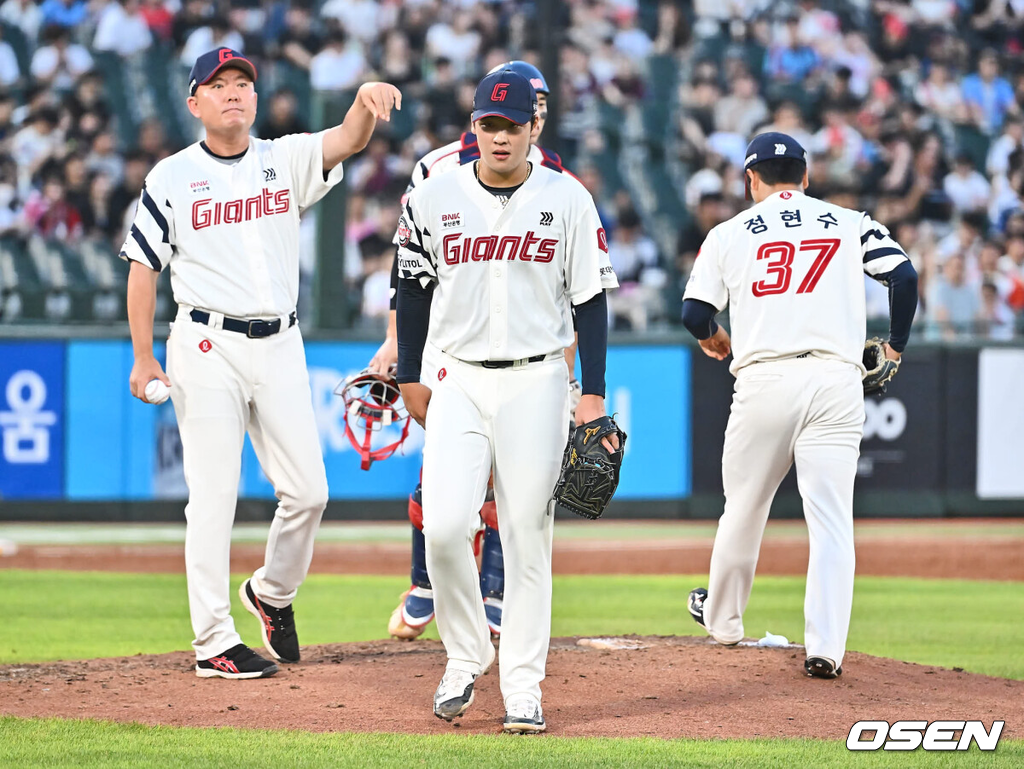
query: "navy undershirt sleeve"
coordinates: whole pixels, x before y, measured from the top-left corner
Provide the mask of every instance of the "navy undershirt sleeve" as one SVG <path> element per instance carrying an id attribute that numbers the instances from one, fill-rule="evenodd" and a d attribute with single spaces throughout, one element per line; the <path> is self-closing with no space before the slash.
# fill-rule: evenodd
<path id="1" fill-rule="evenodd" d="M 890 335 L 889 344 L 896 352 L 903 353 L 909 338 L 912 322 L 916 312 L 918 301 L 918 275 L 910 261 L 905 261 L 889 272 L 872 277 L 888 287 L 890 310 Z"/>
<path id="2" fill-rule="evenodd" d="M 390 285 L 391 289 L 390 296 L 390 310 L 397 310 L 398 290 L 399 285 L 398 262 L 397 246 L 396 251 L 392 263 Z"/>
<path id="3" fill-rule="evenodd" d="M 397 378 L 398 383 L 416 383 L 420 381 L 423 349 L 427 338 L 431 303 L 434 289 L 433 282 L 424 289 L 418 280 L 412 279 L 399 280 L 397 296 L 398 361 Z"/>
<path id="4" fill-rule="evenodd" d="M 581 365 L 581 373 L 580 380 L 583 393 L 605 397 L 605 381 L 608 333 L 608 311 L 605 291 L 601 290 L 597 295 L 581 304 L 574 306 L 575 324 L 578 337 L 578 348 Z"/>
<path id="5" fill-rule="evenodd" d="M 689 332 L 698 340 L 704 340 L 709 338 L 717 332 L 718 326 L 714 318 L 718 311 L 714 305 L 697 299 L 688 298 L 683 301 L 682 312 L 682 322 Z"/>

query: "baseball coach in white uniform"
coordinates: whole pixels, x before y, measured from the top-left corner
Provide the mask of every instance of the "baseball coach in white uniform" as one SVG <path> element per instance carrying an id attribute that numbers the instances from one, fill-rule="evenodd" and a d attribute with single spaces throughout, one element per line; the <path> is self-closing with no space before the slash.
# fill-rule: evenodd
<path id="1" fill-rule="evenodd" d="M 533 733 L 545 729 L 540 700 L 550 636 L 552 519 L 549 505 L 566 441 L 565 425 L 569 416 L 568 373 L 561 351 L 573 342 L 572 312 L 578 329 L 583 395 L 575 416 L 578 424 L 604 415 L 607 308 L 604 290 L 618 285 L 607 256 L 607 244 L 592 197 L 575 179 L 528 161 L 531 128 L 535 126 L 536 92 L 528 80 L 511 69 L 485 76 L 476 92 L 472 118 L 481 158 L 416 186 L 406 201 L 399 235 L 398 377 L 409 413 L 427 424 L 423 471 L 423 529 L 439 630 L 449 661 L 434 698 L 434 714 L 450 721 L 472 703 L 474 680 L 489 668 L 495 656 L 480 595 L 470 536 L 471 522 L 480 509 L 491 472 L 504 552 L 505 586 L 500 653 L 501 688 L 506 710 L 504 730 Z"/>
<path id="2" fill-rule="evenodd" d="M 265 647 L 278 661 L 298 662 L 300 654 L 291 604 L 311 562 L 314 538 L 328 498 L 327 481 L 315 422 L 302 340 L 295 313 L 298 285 L 298 235 L 300 214 L 323 197 L 342 177 L 342 161 L 365 147 L 379 118 L 389 121 L 391 110 L 401 108 L 401 95 L 395 87 L 384 83 L 364 83 L 342 124 L 314 135 L 287 135 L 271 142 L 250 137 L 257 106 L 255 65 L 234 50 L 221 48 L 199 56 L 189 76 L 188 109 L 205 127 L 205 139 L 158 163 L 147 176 L 136 216 L 120 255 L 130 262 L 127 303 L 135 359 L 130 378 L 131 393 L 146 402 L 146 385 L 156 379 L 170 387 L 183 447 L 184 472 L 189 489 L 185 559 L 198 677 L 257 678 L 275 674 L 279 667 L 242 644 L 230 614 L 229 557 L 245 431 L 279 500 L 268 538 L 264 565 L 239 589 L 243 605 L 260 620 Z M 153 356 L 152 340 L 157 278 L 168 266 L 178 311 L 167 345 L 167 375 Z"/>
<path id="3" fill-rule="evenodd" d="M 722 361 L 731 351 L 735 390 L 723 451 L 724 512 L 720 520 L 712 553 L 709 587 L 691 592 L 688 609 L 718 642 L 731 646 L 744 638 L 742 618 L 750 593 L 764 528 L 776 490 L 795 461 L 809 535 L 810 551 L 805 600 L 805 671 L 814 677 L 835 678 L 840 672 L 848 634 L 854 582 L 853 493 L 864 419 L 863 358 L 866 329 L 864 272 L 889 287 L 891 312 L 890 338 L 885 347 L 887 357 L 898 360 L 907 343 L 917 303 L 917 275 L 902 248 L 891 238 L 887 229 L 862 212 L 845 209 L 803 194 L 808 184 L 805 150 L 791 137 L 777 132 L 756 136 L 748 147 L 744 170 L 749 194 L 756 205 L 711 230 L 700 250 L 684 294 L 683 321 L 707 355 Z M 713 318 L 728 305 L 732 338 Z"/>

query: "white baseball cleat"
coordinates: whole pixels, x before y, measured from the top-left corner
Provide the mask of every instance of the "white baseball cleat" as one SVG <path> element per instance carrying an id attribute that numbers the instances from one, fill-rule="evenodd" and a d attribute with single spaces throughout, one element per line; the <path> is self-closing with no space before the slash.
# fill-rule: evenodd
<path id="1" fill-rule="evenodd" d="M 524 694 L 510 696 L 506 706 L 506 713 L 503 725 L 503 731 L 507 733 L 538 733 L 547 730 L 540 703 L 533 696 Z"/>

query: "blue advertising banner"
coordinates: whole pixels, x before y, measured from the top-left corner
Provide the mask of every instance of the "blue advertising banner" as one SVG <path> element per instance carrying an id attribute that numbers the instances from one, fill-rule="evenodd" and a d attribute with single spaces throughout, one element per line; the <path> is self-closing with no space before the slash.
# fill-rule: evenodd
<path id="1" fill-rule="evenodd" d="M 131 345 L 123 341 L 75 341 L 68 343 L 67 452 L 67 498 L 73 500 L 127 500 L 184 499 L 187 495 L 181 464 L 181 446 L 171 401 L 159 406 L 146 405 L 131 397 L 127 385 L 132 363 Z M 613 347 L 609 349 L 607 406 L 630 436 L 617 499 L 662 499 L 683 497 L 690 493 L 690 350 L 682 347 Z M 360 469 L 359 458 L 345 434 L 343 400 L 333 392 L 341 380 L 363 369 L 378 347 L 372 343 L 311 342 L 305 345 L 313 403 L 332 499 L 394 499 L 409 495 L 418 481 L 423 443 L 423 431 L 414 424 L 400 452 L 364 471 Z M 247 498 L 273 498 L 273 488 L 261 469 L 248 439 L 243 454 L 239 496 Z M 387 428 L 375 436 L 374 448 L 398 440 L 399 428 Z M 156 345 L 157 358 L 163 361 L 164 345 Z"/>
<path id="2" fill-rule="evenodd" d="M 62 498 L 64 491 L 64 391 L 65 373 L 64 344 L 60 342 L 27 343 L 14 342 L 0 344 L 0 442 L 0 499 L 47 499 Z"/>

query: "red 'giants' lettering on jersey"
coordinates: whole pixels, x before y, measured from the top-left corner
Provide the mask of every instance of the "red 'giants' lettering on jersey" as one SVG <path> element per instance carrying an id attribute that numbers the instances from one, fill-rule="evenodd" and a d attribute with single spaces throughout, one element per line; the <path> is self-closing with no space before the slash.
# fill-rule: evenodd
<path id="1" fill-rule="evenodd" d="M 472 261 L 512 261 L 517 260 L 527 262 L 548 263 L 553 260 L 559 239 L 549 238 L 541 239 L 531 229 L 524 236 L 508 235 L 500 238 L 496 235 L 475 237 L 453 233 L 446 235 L 443 239 L 444 262 L 448 265 L 455 265 Z"/>
<path id="2" fill-rule="evenodd" d="M 192 226 L 195 231 L 211 226 L 249 221 L 266 216 L 287 213 L 290 209 L 290 199 L 289 190 L 285 189 L 274 192 L 264 187 L 261 194 L 247 199 L 238 199 L 225 202 L 214 202 L 208 198 L 196 200 L 192 207 Z"/>

